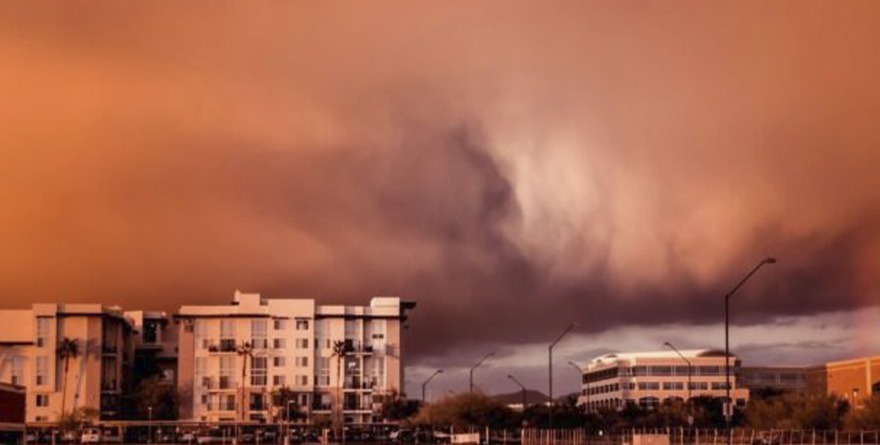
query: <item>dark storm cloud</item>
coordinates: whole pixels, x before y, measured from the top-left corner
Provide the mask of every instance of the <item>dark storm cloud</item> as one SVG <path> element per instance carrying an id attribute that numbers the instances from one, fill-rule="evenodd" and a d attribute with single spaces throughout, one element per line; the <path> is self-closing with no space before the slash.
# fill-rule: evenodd
<path id="1" fill-rule="evenodd" d="M 149 5 L 5 6 L 0 25 L 0 91 L 8 104 L 0 112 L 0 207 L 0 288 L 10 306 L 40 301 L 94 301 L 173 310 L 179 303 L 225 303 L 236 287 L 274 297 L 314 296 L 322 302 L 362 303 L 370 295 L 400 295 L 420 302 L 412 317 L 408 347 L 422 363 L 463 364 L 493 349 L 506 358 L 512 344 L 550 341 L 572 320 L 584 331 L 599 332 L 618 325 L 705 324 L 720 321 L 722 295 L 765 254 L 779 256 L 780 263 L 762 271 L 736 298 L 736 323 L 759 323 L 780 315 L 810 314 L 877 304 L 880 183 L 875 171 L 880 159 L 880 83 L 874 3 L 836 9 L 824 3 L 772 4 L 759 11 L 727 5 L 568 4 L 555 12 L 533 5 L 508 2 L 493 6 L 370 7 L 236 8 L 213 4 L 166 12 Z"/>

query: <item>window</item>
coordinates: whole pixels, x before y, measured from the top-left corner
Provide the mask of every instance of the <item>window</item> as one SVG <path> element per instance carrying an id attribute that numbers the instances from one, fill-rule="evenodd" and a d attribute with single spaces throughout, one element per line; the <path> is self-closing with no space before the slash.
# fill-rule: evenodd
<path id="1" fill-rule="evenodd" d="M 200 397 L 200 404 L 202 405 L 206 405 L 208 404 L 209 396 L 208 394 L 202 394 Z"/>
<path id="2" fill-rule="evenodd" d="M 274 376 L 273 377 L 273 385 L 276 386 L 285 386 L 286 382 L 285 381 L 285 376 L 283 375 L 276 375 Z"/>
<path id="3" fill-rule="evenodd" d="M 308 376 L 306 375 L 297 375 L 296 378 L 296 384 L 299 386 L 307 386 L 308 384 Z M 320 383 L 324 385 L 329 385 L 329 376 L 318 376 L 321 377 L 326 377 L 326 381 L 323 383 Z"/>
<path id="4" fill-rule="evenodd" d="M 699 375 L 718 375 L 722 374 L 720 366 L 700 366 L 695 369 L 695 374 L 699 372 Z"/>
<path id="5" fill-rule="evenodd" d="M 672 366 L 652 366 L 651 369 L 651 375 L 660 376 L 671 376 L 673 368 Z"/>
<path id="6" fill-rule="evenodd" d="M 296 357 L 296 366 L 302 367 L 306 367 L 309 366 L 308 363 L 308 357 L 306 356 L 302 356 L 300 357 Z"/>
<path id="7" fill-rule="evenodd" d="M 638 389 L 641 390 L 659 390 L 660 386 L 659 382 L 639 382 L 638 385 Z"/>
<path id="8" fill-rule="evenodd" d="M 267 383 L 267 367 L 268 357 L 253 357 L 251 364 L 251 386 L 265 386 Z"/>
<path id="9" fill-rule="evenodd" d="M 726 382 L 711 382 L 711 386 L 712 390 L 722 390 L 726 389 Z"/>
<path id="10" fill-rule="evenodd" d="M 158 322 L 154 320 L 145 320 L 143 326 L 143 331 L 142 336 L 143 342 L 149 344 L 153 344 L 157 343 L 158 337 Z"/>
<path id="11" fill-rule="evenodd" d="M 690 389 L 695 390 L 707 390 L 708 388 L 708 382 L 692 382 L 690 386 Z"/>
<path id="12" fill-rule="evenodd" d="M 35 421 L 38 422 L 48 422 L 48 416 L 44 416 L 38 415 L 39 416 L 35 416 Z"/>
<path id="13" fill-rule="evenodd" d="M 233 388 L 235 383 L 234 379 L 235 373 L 235 356 L 220 356 L 220 381 L 219 385 L 220 389 L 228 389 Z"/>
<path id="14" fill-rule="evenodd" d="M 251 320 L 251 343 L 254 349 L 267 349 L 267 320 Z"/>
<path id="15" fill-rule="evenodd" d="M 299 349 L 308 349 L 309 342 L 308 339 L 304 338 L 300 338 L 296 339 L 296 348 Z"/>
<path id="16" fill-rule="evenodd" d="M 36 347 L 43 347 L 47 345 L 50 332 L 50 317 L 37 317 L 36 331 Z"/>
<path id="17" fill-rule="evenodd" d="M 49 398 L 48 394 L 37 394 L 35 397 L 35 403 L 37 407 L 45 407 L 49 406 Z"/>
<path id="18" fill-rule="evenodd" d="M 205 375 L 207 368 L 207 357 L 195 357 L 195 375 L 200 376 Z"/>
<path id="19" fill-rule="evenodd" d="M 11 363 L 11 379 L 10 383 L 14 385 L 23 385 L 24 380 L 23 376 L 24 370 L 23 372 L 24 357 L 17 356 L 12 358 Z"/>
<path id="20" fill-rule="evenodd" d="M 234 320 L 220 320 L 220 350 L 224 352 L 230 352 L 235 350 L 235 327 Z"/>
<path id="21" fill-rule="evenodd" d="M 274 339 L 273 340 L 273 348 L 276 349 L 282 349 L 286 348 L 285 339 L 281 338 L 276 338 Z"/>
<path id="22" fill-rule="evenodd" d="M 684 388 L 684 383 L 682 382 L 663 382 L 663 390 L 683 390 Z"/>
<path id="23" fill-rule="evenodd" d="M 48 372 L 48 357 L 44 356 L 38 356 L 36 359 L 35 384 L 39 386 L 47 384 Z"/>
<path id="24" fill-rule="evenodd" d="M 235 394 L 225 394 L 220 396 L 220 409 L 224 411 L 235 411 Z"/>
<path id="25" fill-rule="evenodd" d="M 283 367 L 287 364 L 286 363 L 285 357 L 281 356 L 277 357 L 273 357 L 273 366 L 276 367 Z"/>
<path id="26" fill-rule="evenodd" d="M 286 329 L 286 320 L 284 319 L 275 318 L 274 320 L 273 318 L 273 326 L 275 330 L 282 330 Z"/>
<path id="27" fill-rule="evenodd" d="M 305 319 L 297 319 L 296 322 L 296 330 L 301 331 L 310 329 L 309 328 L 309 320 Z"/>

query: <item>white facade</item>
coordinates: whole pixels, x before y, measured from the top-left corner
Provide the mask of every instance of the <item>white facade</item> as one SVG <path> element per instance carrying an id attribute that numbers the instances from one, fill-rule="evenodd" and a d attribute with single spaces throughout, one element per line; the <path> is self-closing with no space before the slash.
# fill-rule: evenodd
<path id="1" fill-rule="evenodd" d="M 79 408 L 92 408 L 98 411 L 102 419 L 114 419 L 121 415 L 121 396 L 126 391 L 133 350 L 131 342 L 132 327 L 118 308 L 92 304 L 34 304 L 30 310 L 0 310 L 0 382 L 24 386 L 27 391 L 26 418 L 28 422 L 46 422 L 59 420 L 62 410 L 66 413 Z M 55 352 L 65 337 L 78 344 L 78 355 L 67 360 L 67 372 L 65 372 L 65 361 Z"/>
<path id="2" fill-rule="evenodd" d="M 684 350 L 681 354 L 691 363 L 690 390 L 688 384 L 689 366 L 684 359 L 673 351 L 665 351 L 634 353 L 613 353 L 598 357 L 588 363 L 583 372 L 582 389 L 578 404 L 591 411 L 603 408 L 622 408 L 627 404 L 635 404 L 648 408 L 670 400 L 686 400 L 690 397 L 708 396 L 724 398 L 726 394 L 725 356 L 723 351 L 705 350 Z M 731 397 L 738 405 L 745 404 L 749 395 L 748 389 L 738 387 L 735 376 L 738 363 L 736 357 L 731 355 L 729 359 L 731 378 Z"/>
<path id="3" fill-rule="evenodd" d="M 312 299 L 263 299 L 260 295 L 237 292 L 231 305 L 215 306 L 182 306 L 176 316 L 179 323 L 178 388 L 188 402 L 181 407 L 181 418 L 206 421 L 227 420 L 277 420 L 285 407 L 272 405 L 272 393 L 285 387 L 293 391 L 300 409 L 309 416 L 333 413 L 340 392 L 344 416 L 348 423 L 367 423 L 377 421 L 377 396 L 401 390 L 402 383 L 401 344 L 401 324 L 410 305 L 395 297 L 372 298 L 369 306 L 317 306 Z M 235 350 L 245 343 L 254 346 L 251 356 L 241 355 Z M 333 346 L 336 341 L 344 342 L 345 352 L 341 358 L 334 355 Z"/>

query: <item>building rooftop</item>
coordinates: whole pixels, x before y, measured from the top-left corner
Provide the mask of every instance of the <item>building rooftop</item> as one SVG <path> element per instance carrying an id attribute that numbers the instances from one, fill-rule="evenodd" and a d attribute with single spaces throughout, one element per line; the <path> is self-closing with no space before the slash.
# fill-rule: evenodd
<path id="1" fill-rule="evenodd" d="M 615 352 L 602 355 L 591 360 L 589 364 L 594 365 L 620 361 L 633 361 L 641 359 L 682 359 L 674 350 L 660 350 L 658 351 L 634 352 Z M 681 354 L 687 358 L 716 357 L 725 357 L 724 351 L 711 349 L 693 349 L 691 350 L 680 350 Z M 732 353 L 731 357 L 736 357 Z"/>

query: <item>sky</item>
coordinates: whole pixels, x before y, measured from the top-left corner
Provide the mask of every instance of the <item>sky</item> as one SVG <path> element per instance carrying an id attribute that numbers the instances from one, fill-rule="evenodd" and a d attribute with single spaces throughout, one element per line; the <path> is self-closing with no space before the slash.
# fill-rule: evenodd
<path id="1" fill-rule="evenodd" d="M 582 363 L 607 350 L 656 349 L 672 337 L 684 347 L 722 347 L 722 296 L 763 257 L 773 254 L 780 262 L 762 269 L 734 298 L 732 344 L 747 363 L 816 362 L 880 350 L 880 254 L 880 57 L 880 4 L 873 2 L 498 2 L 268 3 L 196 2 L 179 4 L 99 2 L 5 2 L 0 5 L 0 288 L 5 307 L 24 307 L 36 302 L 93 302 L 172 311 L 181 304 L 223 304 L 239 289 L 272 298 L 309 297 L 324 303 L 365 304 L 372 295 L 396 295 L 418 302 L 406 332 L 410 394 L 436 367 L 447 370 L 431 387 L 439 394 L 466 388 L 468 367 L 490 351 L 480 388 L 488 392 L 512 391 L 503 375 L 518 372 L 527 385 L 544 390 L 547 345 L 572 321 L 580 326 L 559 345 L 559 392 L 576 390 L 576 377 L 566 360 Z"/>

